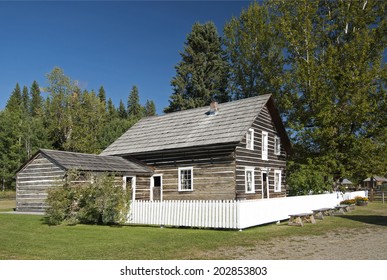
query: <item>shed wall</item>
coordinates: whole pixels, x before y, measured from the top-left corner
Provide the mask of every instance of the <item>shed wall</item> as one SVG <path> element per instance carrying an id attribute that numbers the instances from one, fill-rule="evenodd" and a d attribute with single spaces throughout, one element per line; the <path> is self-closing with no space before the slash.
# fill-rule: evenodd
<path id="1" fill-rule="evenodd" d="M 47 192 L 48 188 L 63 184 L 63 179 L 65 175 L 66 171 L 42 155 L 40 154 L 24 167 L 16 176 L 16 210 L 23 212 L 44 212 L 46 208 L 45 200 L 47 197 Z"/>

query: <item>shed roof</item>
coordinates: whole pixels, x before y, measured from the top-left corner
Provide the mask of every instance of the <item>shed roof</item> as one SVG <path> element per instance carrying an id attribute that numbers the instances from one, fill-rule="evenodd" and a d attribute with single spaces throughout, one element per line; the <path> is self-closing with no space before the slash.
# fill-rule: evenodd
<path id="1" fill-rule="evenodd" d="M 120 157 L 114 156 L 105 156 L 90 154 L 61 151 L 51 150 L 45 149 L 41 149 L 31 158 L 35 158 L 38 154 L 42 154 L 47 157 L 52 161 L 67 170 L 74 169 L 84 171 L 112 172 L 125 172 L 137 174 L 142 173 L 153 173 L 152 169 L 147 166 L 143 164 L 138 162 L 125 159 Z M 20 168 L 18 172 L 23 169 L 23 168 L 28 162 Z"/>
<path id="2" fill-rule="evenodd" d="M 239 143 L 265 105 L 271 103 L 268 107 L 270 113 L 280 133 L 281 139 L 285 144 L 285 148 L 289 152 L 290 143 L 280 118 L 270 94 L 219 104 L 217 114 L 213 115 L 209 115 L 209 106 L 181 111 L 142 119 L 127 131 L 113 143 L 102 152 L 101 155 L 128 155 L 167 150 L 192 147 L 231 143 Z"/>
<path id="3" fill-rule="evenodd" d="M 386 178 L 379 176 L 375 176 L 371 177 L 367 178 L 366 179 L 362 181 L 367 182 L 371 181 L 371 179 L 372 177 L 375 181 L 382 182 L 387 182 L 387 178 Z"/>

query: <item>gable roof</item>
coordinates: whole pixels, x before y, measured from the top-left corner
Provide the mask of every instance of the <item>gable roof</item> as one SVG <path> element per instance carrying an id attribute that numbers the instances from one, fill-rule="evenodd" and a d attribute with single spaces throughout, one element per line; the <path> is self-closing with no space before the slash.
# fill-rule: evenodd
<path id="1" fill-rule="evenodd" d="M 61 151 L 51 150 L 45 149 L 41 149 L 31 158 L 33 159 L 40 154 L 42 154 L 50 160 L 63 168 L 67 170 L 72 169 L 83 171 L 115 172 L 128 172 L 137 174 L 140 173 L 153 173 L 152 169 L 143 164 L 125 159 L 120 157 L 112 156 L 105 156 L 90 154 Z M 17 172 L 23 169 L 31 160 L 30 160 L 20 168 Z"/>
<path id="2" fill-rule="evenodd" d="M 274 104 L 270 94 L 224 103 L 218 105 L 219 110 L 216 115 L 209 115 L 209 107 L 204 107 L 186 110 L 153 117 L 143 118 L 103 151 L 100 155 L 127 155 L 191 147 L 195 147 L 218 144 L 232 143 L 237 144 L 242 140 L 246 132 L 260 112 L 268 102 Z M 277 130 L 281 130 L 280 136 L 284 137 L 283 143 L 285 143 L 286 147 L 290 147 L 290 143 L 277 110 L 272 106 L 267 106 L 277 127 Z"/>
<path id="3" fill-rule="evenodd" d="M 372 178 L 376 181 L 381 182 L 387 182 L 387 178 L 386 178 L 379 176 L 375 176 L 371 177 L 365 178 L 367 179 L 363 180 L 363 182 L 367 182 L 371 181 L 371 178 Z"/>

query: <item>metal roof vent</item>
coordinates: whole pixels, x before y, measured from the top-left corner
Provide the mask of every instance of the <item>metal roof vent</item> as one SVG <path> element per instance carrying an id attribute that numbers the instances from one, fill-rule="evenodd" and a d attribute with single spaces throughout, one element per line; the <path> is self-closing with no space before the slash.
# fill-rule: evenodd
<path id="1" fill-rule="evenodd" d="M 208 115 L 211 116 L 217 115 L 218 111 L 219 111 L 218 107 L 218 103 L 216 101 L 212 101 L 210 105 L 210 111 L 209 109 Z"/>

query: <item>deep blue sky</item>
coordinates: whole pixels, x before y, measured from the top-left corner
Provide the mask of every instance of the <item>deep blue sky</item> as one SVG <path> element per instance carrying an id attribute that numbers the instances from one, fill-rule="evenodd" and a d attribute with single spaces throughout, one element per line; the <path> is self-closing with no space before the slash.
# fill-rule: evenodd
<path id="1" fill-rule="evenodd" d="M 121 98 L 126 103 L 128 95 L 133 85 L 138 85 L 142 105 L 148 98 L 155 101 L 158 113 L 168 105 L 169 96 L 172 92 L 170 82 L 175 73 L 174 67 L 180 60 L 179 51 L 183 50 L 186 37 L 195 22 L 203 23 L 213 21 L 221 34 L 225 23 L 233 16 L 238 16 L 243 8 L 247 8 L 251 1 L 131 1 L 105 2 L 101 1 L 65 2 L 0 2 L 0 110 L 4 108 L 9 97 L 17 82 L 22 86 L 26 85 L 29 89 L 35 79 L 41 87 L 46 86 L 46 75 L 56 66 L 62 68 L 66 75 L 79 82 L 84 89 L 97 91 L 102 84 L 107 94 L 117 106 Z"/>

